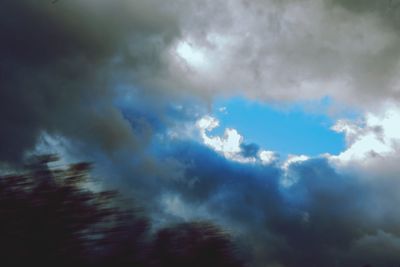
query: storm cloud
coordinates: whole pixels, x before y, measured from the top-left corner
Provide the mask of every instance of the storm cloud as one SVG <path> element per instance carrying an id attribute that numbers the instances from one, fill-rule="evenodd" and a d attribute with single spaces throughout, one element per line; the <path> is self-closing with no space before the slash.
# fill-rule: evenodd
<path id="1" fill-rule="evenodd" d="M 397 179 L 372 180 L 350 173 L 340 173 L 323 158 L 309 160 L 291 164 L 286 172 L 277 165 L 259 165 L 243 164 L 230 161 L 210 150 L 195 144 L 185 144 L 175 145 L 174 157 L 179 159 L 186 167 L 183 177 L 170 183 L 161 200 L 165 212 L 182 219 L 206 217 L 224 225 L 234 233 L 250 256 L 255 266 L 361 266 L 368 263 L 377 266 L 398 265 L 398 239 L 400 233 L 397 226 L 400 218 L 395 206 L 398 198 L 394 192 L 385 190 L 389 187 L 398 187 Z M 296 182 L 290 186 L 285 186 L 280 182 L 285 174 L 295 178 Z M 386 248 L 380 249 L 380 244 Z"/>
<path id="2" fill-rule="evenodd" d="M 134 146 L 138 143 L 129 126 L 112 104 L 116 86 L 123 84 L 139 89 L 140 95 L 153 96 L 151 103 L 183 95 L 195 95 L 209 101 L 215 96 L 243 95 L 268 101 L 295 101 L 330 96 L 344 103 L 356 103 L 361 106 L 374 102 L 397 101 L 399 40 L 397 32 L 397 1 L 310 1 L 207 1 L 190 2 L 172 1 L 81 1 L 75 0 L 51 2 L 46 0 L 17 2 L 7 0 L 1 2 L 1 111 L 3 148 L 0 158 L 17 160 L 25 150 L 33 147 L 41 131 L 91 138 L 108 150 L 123 146 Z"/>
<path id="3" fill-rule="evenodd" d="M 145 73 L 148 78 L 155 76 L 160 64 L 157 54 L 177 31 L 173 21 L 167 15 L 157 14 L 158 9 L 152 9 L 152 4 L 148 2 L 138 5 L 125 1 L 114 2 L 102 1 L 64 1 L 53 4 L 49 1 L 30 1 L 16 2 L 7 0 L 0 3 L 2 41 L 0 45 L 0 68 L 1 134 L 2 148 L 0 154 L 1 160 L 19 160 L 27 149 L 32 149 L 42 132 L 62 135 L 98 145 L 104 150 L 110 151 L 123 148 L 133 149 L 139 145 L 130 125 L 113 105 L 117 83 L 124 83 L 118 76 L 124 71 L 132 70 L 131 80 L 135 74 Z M 129 64 L 129 68 L 121 67 Z"/>
<path id="4" fill-rule="evenodd" d="M 280 162 L 274 152 L 246 140 L 233 128 L 223 137 L 216 137 L 207 126 L 200 132 L 196 123 L 208 113 L 214 100 L 220 97 L 240 96 L 267 103 L 287 103 L 320 99 L 327 96 L 334 100 L 334 109 L 353 105 L 367 114 L 386 108 L 387 103 L 399 104 L 399 1 L 288 0 L 282 1 L 221 1 L 93 0 L 25 1 L 1 0 L 0 8 L 0 162 L 20 162 L 28 152 L 62 150 L 64 158 L 89 159 L 95 163 L 97 176 L 104 178 L 104 186 L 115 187 L 128 196 L 134 195 L 151 215 L 155 225 L 199 219 L 208 219 L 222 225 L 238 239 L 253 266 L 346 266 L 393 266 L 400 263 L 400 214 L 397 210 L 398 197 L 398 136 L 387 127 L 398 121 L 368 116 L 363 126 L 342 120 L 334 128 L 346 134 L 348 149 L 338 156 L 324 155 L 313 158 L 299 156 L 296 160 Z M 381 151 L 364 150 L 361 158 L 349 157 L 359 152 L 354 144 L 366 144 L 371 136 L 385 148 Z M 392 154 L 378 154 L 386 149 Z"/>

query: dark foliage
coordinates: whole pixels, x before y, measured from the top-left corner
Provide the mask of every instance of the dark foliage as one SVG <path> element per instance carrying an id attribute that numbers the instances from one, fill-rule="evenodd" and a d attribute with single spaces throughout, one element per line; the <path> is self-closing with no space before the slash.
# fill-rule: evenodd
<path id="1" fill-rule="evenodd" d="M 21 174 L 0 176 L 0 266 L 151 266 L 157 267 L 178 266 L 243 266 L 242 262 L 237 259 L 234 246 L 228 235 L 212 224 L 206 223 L 187 223 L 159 230 L 152 236 L 149 230 L 150 226 L 149 222 L 138 209 L 132 208 L 128 210 L 119 208 L 117 193 L 112 191 L 94 192 L 88 189 L 88 177 L 91 165 L 87 163 L 73 164 L 65 167 L 49 168 L 49 162 L 57 159 L 52 156 L 35 158 L 35 163 L 28 165 L 28 171 Z"/>
<path id="2" fill-rule="evenodd" d="M 235 250 L 227 235 L 215 226 L 206 222 L 204 223 L 187 223 L 179 225 L 159 231 L 154 242 L 153 252 L 157 267 L 165 267 L 169 266 L 182 267 L 189 266 L 193 267 L 214 266 L 238 267 L 243 265 L 232 255 Z"/>

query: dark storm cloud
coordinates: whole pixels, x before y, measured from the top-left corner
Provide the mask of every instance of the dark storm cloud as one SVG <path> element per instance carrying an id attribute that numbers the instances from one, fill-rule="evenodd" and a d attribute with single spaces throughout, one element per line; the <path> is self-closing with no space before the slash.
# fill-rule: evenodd
<path id="1" fill-rule="evenodd" d="M 169 126 L 195 120 L 187 102 L 183 107 L 168 105 L 171 94 L 186 90 L 211 97 L 221 94 L 232 95 L 231 88 L 244 88 L 243 95 L 264 99 L 295 100 L 332 94 L 352 102 L 364 97 L 385 100 L 398 92 L 388 85 L 396 72 L 398 57 L 398 35 L 392 28 L 397 26 L 397 8 L 387 10 L 388 1 L 336 1 L 343 10 L 335 10 L 325 1 L 231 1 L 205 1 L 183 5 L 181 1 L 61 0 L 56 2 L 27 0 L 1 0 L 0 8 L 0 161 L 18 161 L 27 150 L 34 147 L 42 132 L 64 137 L 94 159 L 100 175 L 105 177 L 105 184 L 116 186 L 128 195 L 132 193 L 151 211 L 155 220 L 163 221 L 202 217 L 214 219 L 233 231 L 249 251 L 257 266 L 285 266 L 290 267 L 315 266 L 360 266 L 369 262 L 375 266 L 399 264 L 400 234 L 398 228 L 400 217 L 396 210 L 398 182 L 389 179 L 372 182 L 359 178 L 356 174 L 348 175 L 340 173 L 322 158 L 291 164 L 288 172 L 276 165 L 244 164 L 230 161 L 201 145 L 191 142 L 172 141 L 168 139 Z M 200 71 L 192 70 L 188 64 L 168 64 L 168 52 L 180 38 L 186 38 L 212 54 L 218 62 L 211 78 Z M 241 146 L 244 158 L 254 156 L 260 150 L 256 144 L 245 144 Z M 297 182 L 290 187 L 283 187 L 280 181 L 288 175 Z M 127 86 L 126 91 L 138 93 L 126 96 L 115 88 Z M 198 78 L 202 82 L 192 85 L 192 77 Z M 137 150 L 148 144 L 149 151 Z M 387 22 L 382 26 L 379 18 Z"/>
<path id="2" fill-rule="evenodd" d="M 400 217 L 393 203 L 397 199 L 393 195 L 383 193 L 379 188 L 379 183 L 388 186 L 396 186 L 396 181 L 376 181 L 372 183 L 355 175 L 340 174 L 324 159 L 314 159 L 303 162 L 293 163 L 290 167 L 290 175 L 296 178 L 297 182 L 289 187 L 282 186 L 281 179 L 287 174 L 276 165 L 264 166 L 232 162 L 199 145 L 191 143 L 182 143 L 173 145 L 174 151 L 169 152 L 181 163 L 185 170 L 183 176 L 178 179 L 173 179 L 163 185 L 164 190 L 177 198 L 168 206 L 169 212 L 180 218 L 194 218 L 204 216 L 217 221 L 233 231 L 251 255 L 255 266 L 286 266 L 290 267 L 313 266 L 362 266 L 368 263 L 374 266 L 394 266 L 400 262 L 399 249 L 400 232 L 392 225 L 400 222 Z M 381 205 L 385 206 L 384 216 L 377 216 Z M 386 249 L 380 249 L 383 244 Z"/>
<path id="3" fill-rule="evenodd" d="M 27 149 L 32 149 L 42 132 L 57 134 L 98 146 L 107 152 L 116 149 L 135 149 L 138 145 L 138 141 L 129 124 L 113 105 L 114 94 L 113 89 L 122 79 L 118 73 L 131 71 L 130 77 L 144 73 L 149 77 L 155 75 L 160 62 L 158 55 L 164 44 L 169 42 L 177 32 L 172 19 L 153 8 L 152 3 L 132 5 L 126 1 L 64 1 L 53 4 L 49 1 L 17 1 L 5 0 L 0 3 L 0 31 L 1 35 L 0 50 L 0 137 L 1 143 L 0 160 L 18 161 Z"/>
<path id="4" fill-rule="evenodd" d="M 267 100 L 287 100 L 312 99 L 330 95 L 346 102 L 385 101 L 397 96 L 398 34 L 388 24 L 382 25 L 379 18 L 386 19 L 385 12 L 389 12 L 388 20 L 395 21 L 397 7 L 387 8 L 397 2 L 356 1 L 360 7 L 351 1 L 331 5 L 332 1 L 256 1 L 252 2 L 232 1 L 229 5 L 224 1 L 203 1 L 192 3 L 181 1 L 137 1 L 73 0 L 52 2 L 27 0 L 23 1 L 4 0 L 0 4 L 0 84 L 1 160 L 16 160 L 35 145 L 39 135 L 44 131 L 90 142 L 108 151 L 123 148 L 136 148 L 140 142 L 121 112 L 114 106 L 115 87 L 125 83 L 141 90 L 137 96 L 152 107 L 162 106 L 174 95 L 196 94 L 211 100 L 217 95 L 233 95 L 239 92 L 234 88 L 242 88 L 241 94 Z M 189 42 L 195 55 L 201 54 L 204 62 L 202 66 L 191 65 L 190 55 L 179 54 L 175 48 Z M 146 127 L 146 116 L 138 123 Z M 158 108 L 159 116 L 163 116 L 164 108 Z M 362 12 L 370 9 L 374 12 Z"/>
<path id="5" fill-rule="evenodd" d="M 325 266 L 360 267 L 368 263 L 374 266 L 395 266 L 399 263 L 400 235 L 398 228 L 400 216 L 396 208 L 398 183 L 396 179 L 385 179 L 371 180 L 367 177 L 360 177 L 353 173 L 346 174 L 340 173 L 324 159 L 313 159 L 301 162 L 292 163 L 287 171 L 276 165 L 245 164 L 231 161 L 202 145 L 191 141 L 159 141 L 155 155 L 146 159 L 137 161 L 130 153 L 121 153 L 111 161 L 99 153 L 95 159 L 101 176 L 111 179 L 104 182 L 118 188 L 127 196 L 135 198 L 151 215 L 155 225 L 163 225 L 173 222 L 189 221 L 195 219 L 208 219 L 221 225 L 235 236 L 253 266 L 284 266 L 288 267 Z M 281 181 L 288 175 L 296 182 L 290 187 L 282 186 Z"/>
<path id="6" fill-rule="evenodd" d="M 395 28 L 398 30 L 400 26 L 400 0 L 354 0 L 350 1 L 342 0 L 330 0 L 332 4 L 340 5 L 355 13 L 374 13 L 380 15 L 383 21 L 384 21 L 390 26 Z"/>

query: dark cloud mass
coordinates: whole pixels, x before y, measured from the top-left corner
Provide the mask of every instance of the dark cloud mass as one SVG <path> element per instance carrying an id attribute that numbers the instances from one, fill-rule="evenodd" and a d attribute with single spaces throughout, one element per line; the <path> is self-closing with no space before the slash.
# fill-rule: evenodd
<path id="1" fill-rule="evenodd" d="M 342 0 L 262 1 L 212 1 L 60 0 L 53 3 L 46 0 L 0 0 L 0 162 L 19 163 L 29 151 L 39 149 L 42 136 L 67 140 L 66 156 L 87 158 L 94 161 L 98 177 L 105 177 L 104 186 L 113 186 L 129 196 L 133 195 L 152 215 L 155 225 L 199 219 L 212 220 L 223 226 L 235 236 L 253 266 L 274 267 L 360 267 L 366 264 L 377 267 L 399 266 L 400 262 L 400 214 L 397 209 L 399 184 L 396 170 L 383 178 L 345 168 L 341 169 L 322 157 L 293 163 L 283 168 L 277 161 L 267 164 L 234 162 L 193 140 L 200 134 L 193 134 L 195 122 L 206 110 L 215 97 L 237 95 L 269 101 L 296 101 L 317 99 L 327 95 L 346 104 L 355 103 L 364 109 L 373 109 L 389 101 L 398 102 L 399 24 L 399 1 L 346 1 Z M 261 150 L 257 144 L 241 143 L 242 158 L 255 158 Z M 189 55 L 178 54 L 177 49 L 182 44 L 197 50 Z M 292 181 L 289 186 L 281 181 Z"/>
<path id="2" fill-rule="evenodd" d="M 298 182 L 290 187 L 284 187 L 278 182 L 284 174 L 277 166 L 255 166 L 230 162 L 209 150 L 193 144 L 176 145 L 175 157 L 181 158 L 187 167 L 184 178 L 171 189 L 176 193 L 187 206 L 187 210 L 177 207 L 176 214 L 185 218 L 188 209 L 201 210 L 206 209 L 215 220 L 239 233 L 239 239 L 249 249 L 256 266 L 362 266 L 368 263 L 378 266 L 394 266 L 399 263 L 398 248 L 398 225 L 400 218 L 393 205 L 386 205 L 385 216 L 377 215 L 379 202 L 394 200 L 393 196 L 378 193 L 381 186 L 378 181 L 371 184 L 365 182 L 362 178 L 340 174 L 324 159 L 316 159 L 291 165 L 291 175 L 299 178 Z M 377 247 L 379 243 L 385 246 L 385 250 Z M 192 184 L 190 180 L 196 177 L 196 181 Z M 387 182 L 393 186 L 395 182 Z"/>
<path id="3" fill-rule="evenodd" d="M 127 83 L 141 89 L 138 97 L 150 97 L 150 102 L 164 103 L 174 94 L 195 93 L 212 99 L 213 95 L 237 93 L 237 88 L 244 88 L 241 94 L 268 99 L 292 100 L 330 95 L 348 102 L 397 98 L 396 73 L 398 58 L 398 37 L 391 27 L 384 28 L 379 22 L 379 17 L 394 23 L 397 17 L 396 1 L 355 1 L 335 1 L 333 6 L 320 1 L 303 1 L 298 5 L 291 1 L 264 3 L 257 1 L 252 4 L 233 1 L 231 5 L 221 2 L 212 3 L 207 1 L 197 3 L 146 1 L 85 1 L 71 0 L 52 3 L 46 0 L 36 1 L 16 1 L 6 0 L 1 3 L 0 43 L 1 69 L 1 112 L 3 149 L 0 153 L 0 158 L 16 160 L 22 156 L 24 150 L 32 148 L 42 131 L 78 138 L 84 137 L 108 150 L 124 147 L 134 147 L 138 143 L 128 124 L 113 106 L 114 89 L 117 85 Z M 175 49 L 181 40 L 211 54 L 204 54 L 205 59 L 210 61 L 212 75 L 185 61 L 185 55 L 177 55 Z M 302 21 L 307 12 L 315 12 L 315 19 L 308 21 Z M 332 7 L 345 7 L 353 13 L 347 13 Z M 245 38 L 236 38 L 243 35 L 243 26 L 247 29 Z M 297 21 L 301 22 L 296 30 L 291 27 Z M 261 24 L 266 24 L 265 30 L 259 29 Z M 364 46 L 358 46 L 362 38 Z M 331 28 L 336 22 L 338 28 Z"/>
<path id="4" fill-rule="evenodd" d="M 337 0 L 332 0 L 331 2 L 342 6 L 348 9 L 353 12 L 362 12 L 377 13 L 385 21 L 391 26 L 397 28 L 400 26 L 400 1 L 396 0 L 355 0 L 351 1 Z"/>
<path id="5" fill-rule="evenodd" d="M 11 1 L 7 0 L 0 3 L 0 30 L 1 34 L 0 53 L 0 88 L 0 119 L 2 123 L 0 160 L 18 160 L 25 150 L 33 148 L 41 132 L 64 135 L 100 145 L 105 150 L 111 151 L 115 149 L 139 146 L 129 124 L 112 104 L 114 96 L 113 88 L 117 83 L 116 77 L 122 64 L 132 71 L 132 76 L 149 71 L 154 76 L 160 62 L 157 56 L 164 42 L 168 42 L 176 32 L 172 19 L 153 10 L 151 1 L 133 6 L 127 1 L 112 1 L 84 2 L 75 0 L 58 2 L 52 5 L 50 1 Z"/>

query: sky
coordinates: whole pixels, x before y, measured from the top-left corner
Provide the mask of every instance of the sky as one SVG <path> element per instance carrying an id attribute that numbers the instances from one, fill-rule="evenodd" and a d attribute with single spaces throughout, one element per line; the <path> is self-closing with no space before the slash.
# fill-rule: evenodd
<path id="1" fill-rule="evenodd" d="M 64 162 L 91 161 L 95 166 L 94 172 L 104 188 L 116 188 L 127 196 L 132 196 L 150 213 L 154 226 L 194 220 L 208 220 L 222 226 L 233 235 L 254 267 L 351 266 L 396 266 L 400 264 L 400 213 L 397 207 L 400 200 L 400 107 L 400 0 L 230 0 L 162 0 L 60 0 L 56 2 L 48 0 L 1 0 L 0 8 L 0 166 L 5 169 L 18 166 L 33 154 L 58 153 Z"/>
<path id="2" fill-rule="evenodd" d="M 221 134 L 220 130 L 227 128 L 234 128 L 246 137 L 246 141 L 279 152 L 280 155 L 285 156 L 289 154 L 306 154 L 312 156 L 316 156 L 325 153 L 337 154 L 345 148 L 344 135 L 336 132 L 331 129 L 335 121 L 324 112 L 323 108 L 328 108 L 328 101 L 321 100 L 313 105 L 320 106 L 321 111 L 308 111 L 304 104 L 292 104 L 282 108 L 276 107 L 270 104 L 253 101 L 242 98 L 229 98 L 215 102 L 212 115 L 220 121 L 219 127 L 213 132 Z"/>

